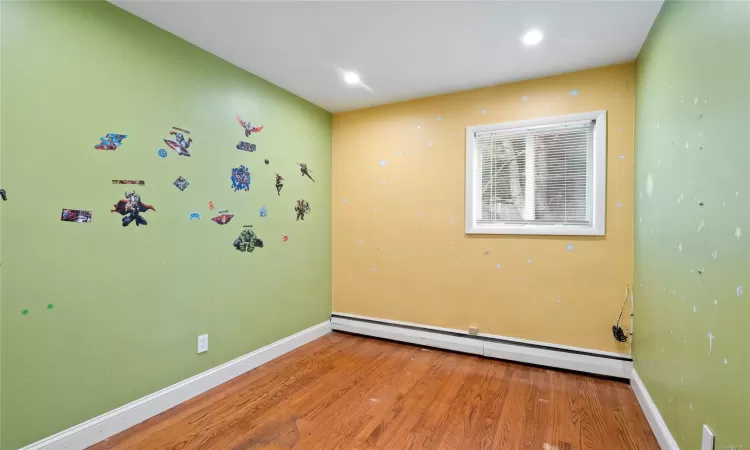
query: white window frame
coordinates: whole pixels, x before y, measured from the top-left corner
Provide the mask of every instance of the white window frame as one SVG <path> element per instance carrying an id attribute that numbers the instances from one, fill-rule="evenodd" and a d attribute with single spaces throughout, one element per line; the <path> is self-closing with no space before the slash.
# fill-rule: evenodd
<path id="1" fill-rule="evenodd" d="M 466 127 L 466 144 L 465 227 L 466 234 L 478 234 L 487 235 L 500 234 L 523 235 L 576 235 L 605 236 L 606 203 L 607 133 L 606 110 L 510 122 Z M 538 126 L 562 124 L 585 120 L 595 120 L 593 134 L 593 152 L 591 165 L 592 173 L 588 195 L 592 196 L 591 225 L 541 224 L 516 224 L 485 226 L 478 227 L 476 223 L 474 203 L 476 184 L 475 136 L 477 133 L 508 130 Z"/>

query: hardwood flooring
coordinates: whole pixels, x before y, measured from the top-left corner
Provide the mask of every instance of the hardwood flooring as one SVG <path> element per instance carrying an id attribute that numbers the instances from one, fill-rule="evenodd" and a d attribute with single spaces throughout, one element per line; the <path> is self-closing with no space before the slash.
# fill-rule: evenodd
<path id="1" fill-rule="evenodd" d="M 632 449 L 659 449 L 658 445 L 628 383 L 610 380 L 335 332 L 302 347 L 92 447 L 96 450 L 111 449 L 237 449 L 531 449 L 554 450 L 592 449 L 601 450 Z"/>

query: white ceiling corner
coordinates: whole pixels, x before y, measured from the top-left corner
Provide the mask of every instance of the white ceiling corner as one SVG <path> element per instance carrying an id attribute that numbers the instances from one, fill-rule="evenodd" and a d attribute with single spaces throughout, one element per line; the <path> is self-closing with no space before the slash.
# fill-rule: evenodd
<path id="1" fill-rule="evenodd" d="M 632 61 L 637 56 L 663 1 L 498 1 L 494 2 L 428 1 L 409 2 L 265 1 L 178 0 L 153 2 L 137 0 L 110 0 L 116 5 L 331 112 L 351 110 L 403 100 Z M 542 30 L 546 37 L 538 47 L 527 48 L 520 42 L 524 32 L 533 27 Z M 345 84 L 340 70 L 356 70 L 366 87 Z"/>

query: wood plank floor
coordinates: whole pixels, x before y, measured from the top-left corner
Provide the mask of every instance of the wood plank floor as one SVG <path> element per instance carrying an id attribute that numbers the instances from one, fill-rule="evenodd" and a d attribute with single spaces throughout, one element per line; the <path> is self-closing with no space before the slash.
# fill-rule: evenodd
<path id="1" fill-rule="evenodd" d="M 96 445 L 91 449 L 238 449 L 531 449 L 554 450 L 593 449 L 659 449 L 658 445 L 628 384 L 621 382 L 334 332 Z"/>

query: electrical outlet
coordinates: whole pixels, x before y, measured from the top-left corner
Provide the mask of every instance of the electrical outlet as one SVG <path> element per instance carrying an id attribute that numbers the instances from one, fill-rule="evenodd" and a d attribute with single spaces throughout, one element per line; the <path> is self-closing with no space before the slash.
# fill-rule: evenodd
<path id="1" fill-rule="evenodd" d="M 209 335 L 206 334 L 198 336 L 197 353 L 201 353 L 209 351 L 208 350 L 208 336 Z"/>
<path id="2" fill-rule="evenodd" d="M 707 425 L 703 425 L 702 441 L 701 446 L 701 450 L 714 450 L 714 435 Z"/>

